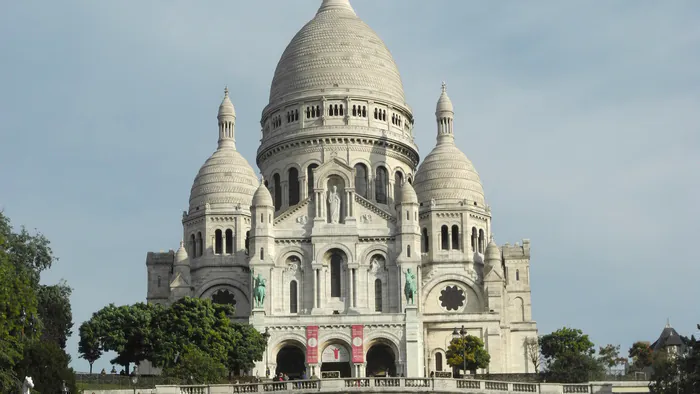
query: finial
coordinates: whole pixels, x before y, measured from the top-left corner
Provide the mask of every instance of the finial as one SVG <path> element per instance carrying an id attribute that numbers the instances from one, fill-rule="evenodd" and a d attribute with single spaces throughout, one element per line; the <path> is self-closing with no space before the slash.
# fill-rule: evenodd
<path id="1" fill-rule="evenodd" d="M 264 177 L 261 173 L 260 184 L 263 185 L 264 185 Z"/>
<path id="2" fill-rule="evenodd" d="M 229 95 L 229 91 L 227 85 L 225 85 L 225 91 L 224 89 L 225 96 L 228 96 Z"/>
<path id="3" fill-rule="evenodd" d="M 446 93 L 447 85 L 445 81 L 443 81 L 441 86 L 443 94 L 444 93 Z"/>
<path id="4" fill-rule="evenodd" d="M 494 242 L 494 233 L 491 233 L 490 236 L 490 242 Z"/>
<path id="5" fill-rule="evenodd" d="M 184 240 L 181 240 L 180 243 L 180 248 L 184 248 Z"/>
<path id="6" fill-rule="evenodd" d="M 670 318 L 667 318 L 666 328 L 671 328 L 670 322 Z"/>

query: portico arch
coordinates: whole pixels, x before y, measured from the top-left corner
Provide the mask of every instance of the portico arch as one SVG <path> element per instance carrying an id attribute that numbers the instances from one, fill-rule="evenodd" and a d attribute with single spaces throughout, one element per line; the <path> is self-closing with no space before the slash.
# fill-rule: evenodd
<path id="1" fill-rule="evenodd" d="M 341 378 L 348 378 L 352 376 L 351 355 L 351 348 L 345 342 L 338 340 L 334 340 L 327 342 L 320 355 L 321 367 L 321 372 L 334 371 L 338 371 Z"/>
<path id="2" fill-rule="evenodd" d="M 395 339 L 391 339 L 387 336 L 368 337 L 365 356 L 366 368 L 365 372 L 367 377 L 374 377 L 397 376 L 401 373 L 401 360 L 399 348 Z"/>
<path id="3" fill-rule="evenodd" d="M 302 343 L 297 340 L 288 339 L 279 342 L 274 349 L 276 353 L 275 357 L 276 367 L 274 372 L 274 376 L 278 376 L 280 374 L 285 374 L 291 378 L 300 378 L 306 369 L 306 349 L 303 343 Z"/>

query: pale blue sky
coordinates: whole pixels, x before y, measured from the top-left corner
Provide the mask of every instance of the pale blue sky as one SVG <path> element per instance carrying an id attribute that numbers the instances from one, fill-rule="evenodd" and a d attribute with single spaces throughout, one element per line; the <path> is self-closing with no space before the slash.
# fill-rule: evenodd
<path id="1" fill-rule="evenodd" d="M 456 141 L 479 170 L 493 214 L 494 233 L 499 244 L 531 238 L 533 315 L 543 334 L 566 325 L 583 329 L 597 344 L 620 343 L 625 351 L 634 340 L 655 340 L 669 317 L 681 334 L 693 334 L 698 315 L 700 265 L 693 246 L 700 237 L 700 22 L 700 4 L 696 1 L 588 1 L 490 2 L 434 0 L 352 0 L 357 13 L 385 40 L 400 67 L 407 97 L 416 117 L 415 131 L 422 158 L 435 146 L 434 108 L 444 79 L 456 108 Z M 72 300 L 76 332 L 80 323 L 106 304 L 145 301 L 146 289 L 145 253 L 176 248 L 181 237 L 181 211 L 187 208 L 190 185 L 201 164 L 216 149 L 216 112 L 226 84 L 237 111 L 237 146 L 253 166 L 260 133 L 259 121 L 276 63 L 291 37 L 316 13 L 320 0 L 214 1 L 3 1 L 0 25 L 0 206 L 15 224 L 39 229 L 48 236 L 60 261 L 43 278 L 47 284 L 65 278 L 74 289 Z M 78 358 L 76 334 L 68 344 L 76 369 L 86 372 L 88 363 Z M 107 356 L 95 368 L 108 367 Z"/>

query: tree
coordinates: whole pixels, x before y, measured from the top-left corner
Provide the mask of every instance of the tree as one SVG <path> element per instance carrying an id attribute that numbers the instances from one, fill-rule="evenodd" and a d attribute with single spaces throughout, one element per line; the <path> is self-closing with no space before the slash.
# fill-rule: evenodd
<path id="1" fill-rule="evenodd" d="M 102 354 L 101 343 L 91 322 L 87 321 L 82 324 L 79 329 L 80 337 L 78 348 L 80 355 L 80 357 L 88 361 L 90 368 L 90 374 L 92 374 L 93 363 L 100 358 Z"/>
<path id="2" fill-rule="evenodd" d="M 35 339 L 39 334 L 40 326 L 33 323 L 33 317 L 37 315 L 37 297 L 35 289 L 36 280 L 34 271 L 30 269 L 31 263 L 24 260 L 16 254 L 29 255 L 25 247 L 17 240 L 22 240 L 26 243 L 33 244 L 32 239 L 20 238 L 12 232 L 9 219 L 0 211 L 0 285 L 0 339 L 0 392 L 12 392 L 17 391 L 18 379 L 14 371 L 16 364 L 22 357 L 25 342 Z"/>
<path id="3" fill-rule="evenodd" d="M 482 368 L 487 368 L 490 361 L 490 356 L 484 348 L 484 343 L 480 338 L 470 335 L 468 335 L 463 338 L 453 338 L 446 354 L 447 358 L 447 362 L 449 366 L 465 369 L 465 357 L 466 359 L 466 370 L 471 371 L 474 375 L 477 369 Z"/>
<path id="4" fill-rule="evenodd" d="M 70 297 L 72 290 L 65 281 L 61 281 L 59 284 L 51 286 L 43 285 L 39 287 L 38 296 L 38 313 L 43 325 L 42 340 L 56 342 L 63 349 L 65 349 L 67 339 L 72 333 L 71 329 L 73 325 L 72 318 L 72 312 L 70 302 Z"/>
<path id="5" fill-rule="evenodd" d="M 65 381 L 70 393 L 77 393 L 75 374 L 73 370 L 69 367 L 70 357 L 58 344 L 52 341 L 44 341 L 38 340 L 30 343 L 25 349 L 22 361 L 17 366 L 17 373 L 19 377 L 31 376 L 34 382 L 36 391 L 43 394 L 59 394 L 62 387 L 62 383 Z"/>
<path id="6" fill-rule="evenodd" d="M 178 362 L 170 365 L 163 369 L 164 375 L 180 379 L 191 384 L 203 384 L 220 383 L 225 376 L 226 372 L 226 368 L 223 363 L 209 356 L 207 353 L 192 345 L 186 345 L 182 350 L 182 354 L 178 358 Z"/>
<path id="7" fill-rule="evenodd" d="M 641 371 L 646 368 L 652 366 L 652 354 L 653 352 L 650 346 L 649 342 L 638 341 L 633 344 L 628 353 L 629 357 L 633 359 L 632 366 L 633 371 Z"/>
<path id="8" fill-rule="evenodd" d="M 141 303 L 117 307 L 111 304 L 95 313 L 88 322 L 90 330 L 81 332 L 81 341 L 83 345 L 80 356 L 89 361 L 88 357 L 93 358 L 98 351 L 102 352 L 113 351 L 117 353 L 117 357 L 111 360 L 111 363 L 121 365 L 128 371 L 131 363 L 138 363 L 148 358 L 151 350 L 151 320 L 154 314 L 159 310 L 158 306 Z"/>
<path id="9" fill-rule="evenodd" d="M 230 347 L 226 364 L 230 372 L 235 372 L 241 370 L 247 371 L 253 368 L 256 361 L 262 361 L 264 352 L 267 345 L 265 339 L 259 331 L 250 325 L 235 323 L 230 327 L 237 333 L 236 346 Z"/>
<path id="10" fill-rule="evenodd" d="M 594 345 L 587 336 L 581 330 L 564 327 L 550 334 L 545 335 L 540 338 L 540 350 L 543 356 L 545 365 L 547 369 L 546 376 L 549 381 L 568 383 L 581 383 L 600 376 L 602 372 L 602 366 L 593 356 L 595 352 Z"/>
<path id="11" fill-rule="evenodd" d="M 186 297 L 176 302 L 167 308 L 162 308 L 154 315 L 152 337 L 153 348 L 150 360 L 155 366 L 164 367 L 172 366 L 178 354 L 182 355 L 189 345 L 196 347 L 221 364 L 226 365 L 230 355 L 234 352 L 233 348 L 239 345 L 240 337 L 232 327 L 229 316 L 233 316 L 233 308 L 228 305 L 215 304 L 208 300 Z"/>
<path id="12" fill-rule="evenodd" d="M 535 373 L 539 373 L 542 357 L 540 351 L 539 341 L 537 337 L 529 337 L 524 339 L 523 343 L 525 350 L 527 359 L 532 363 L 535 369 Z"/>
<path id="13" fill-rule="evenodd" d="M 598 360 L 608 371 L 615 367 L 615 366 L 625 362 L 627 360 L 623 357 L 620 357 L 620 345 L 615 345 L 609 344 L 603 347 L 599 347 L 598 356 Z"/>

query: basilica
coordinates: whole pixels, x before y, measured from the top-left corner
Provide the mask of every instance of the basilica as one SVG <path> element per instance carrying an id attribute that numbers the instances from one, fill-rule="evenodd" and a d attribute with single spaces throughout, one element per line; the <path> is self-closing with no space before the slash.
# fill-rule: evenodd
<path id="1" fill-rule="evenodd" d="M 270 88 L 269 102 L 261 114 L 261 142 L 255 158 L 261 177 L 237 150 L 234 101 L 246 95 L 226 90 L 218 112 L 218 146 L 193 179 L 188 209 L 182 213 L 183 239 L 177 251 L 147 253 L 148 303 L 168 304 L 189 295 L 235 306 L 235 321 L 250 323 L 268 338 L 267 352 L 251 373 L 260 377 L 283 373 L 290 375 L 389 376 L 421 377 L 452 372 L 445 353 L 454 336 L 473 335 L 482 339 L 491 358 L 486 373 L 534 373 L 523 341 L 538 334 L 532 317 L 529 267 L 530 241 L 498 246 L 492 236 L 492 214 L 476 169 L 454 141 L 462 137 L 445 84 L 436 86 L 435 130 L 436 144 L 421 162 L 414 139 L 414 119 L 406 98 L 399 70 L 384 42 L 357 15 L 348 0 L 323 0 L 314 17 L 294 36 L 279 60 Z"/>

